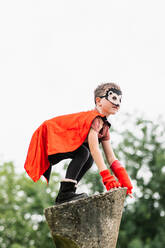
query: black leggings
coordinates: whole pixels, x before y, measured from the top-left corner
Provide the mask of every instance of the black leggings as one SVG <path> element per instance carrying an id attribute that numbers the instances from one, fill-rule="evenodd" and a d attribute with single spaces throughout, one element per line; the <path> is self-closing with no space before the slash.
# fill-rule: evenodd
<path id="1" fill-rule="evenodd" d="M 93 159 L 90 152 L 89 148 L 88 143 L 84 143 L 84 144 L 79 147 L 79 148 L 72 152 L 62 153 L 55 154 L 47 156 L 51 165 L 57 164 L 59 162 L 65 159 L 71 158 L 72 159 L 69 165 L 68 166 L 66 173 L 66 178 L 77 180 L 78 183 L 84 175 L 91 167 L 93 163 Z"/>

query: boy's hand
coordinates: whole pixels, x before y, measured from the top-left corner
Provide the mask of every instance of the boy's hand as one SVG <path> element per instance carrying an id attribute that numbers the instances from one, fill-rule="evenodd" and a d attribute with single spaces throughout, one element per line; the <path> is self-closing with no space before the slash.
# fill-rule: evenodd
<path id="1" fill-rule="evenodd" d="M 121 186 L 120 183 L 115 180 L 114 176 L 111 175 L 109 170 L 107 169 L 108 170 L 104 170 L 100 172 L 100 174 L 102 177 L 103 184 L 104 184 L 107 190 L 107 191 L 111 189 L 112 188 L 120 187 Z"/>
<path id="2" fill-rule="evenodd" d="M 125 169 L 120 163 L 118 160 L 116 160 L 112 163 L 111 168 L 115 175 L 118 179 L 120 184 L 121 184 L 121 187 L 127 187 L 127 195 L 131 195 L 132 193 L 133 186 L 132 185 L 128 175 Z"/>
<path id="3" fill-rule="evenodd" d="M 132 194 L 132 191 L 133 187 L 126 171 L 124 167 L 120 167 L 122 168 L 118 168 L 117 172 L 118 176 L 118 179 L 121 185 L 121 187 L 127 187 L 127 194 Z"/>

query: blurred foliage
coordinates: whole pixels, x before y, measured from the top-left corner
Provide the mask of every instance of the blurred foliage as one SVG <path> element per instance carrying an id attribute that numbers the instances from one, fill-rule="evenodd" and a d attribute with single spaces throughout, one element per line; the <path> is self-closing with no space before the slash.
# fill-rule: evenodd
<path id="1" fill-rule="evenodd" d="M 164 234 L 165 226 L 165 125 L 161 119 L 152 122 L 143 118 L 138 118 L 132 122 L 132 128 L 126 130 L 121 133 L 122 141 L 118 146 L 116 150 L 117 154 L 120 154 L 120 158 L 126 166 L 128 172 L 134 182 L 135 188 L 137 188 L 135 195 L 135 200 L 131 207 L 128 205 L 126 206 L 121 224 L 121 229 L 119 236 L 118 248 L 122 247 L 123 248 L 165 248 L 165 238 Z M 128 115 L 127 121 L 131 119 Z"/>
<path id="2" fill-rule="evenodd" d="M 59 175 L 55 173 L 52 174 L 52 181 L 51 185 L 47 186 L 47 184 L 42 181 L 35 183 L 23 174 L 17 174 L 14 169 L 14 166 L 12 162 L 0 165 L 0 248 L 36 248 L 42 247 L 47 248 L 54 247 L 52 239 L 47 225 L 44 217 L 43 212 L 44 208 L 54 204 L 53 203 L 57 189 L 58 179 Z"/>
<path id="3" fill-rule="evenodd" d="M 157 121 L 150 121 L 143 118 L 136 118 L 127 114 L 124 121 L 118 125 L 118 129 L 111 129 L 111 135 L 112 145 L 118 158 L 126 168 L 132 180 L 134 187 L 134 199 L 130 203 L 127 199 L 124 207 L 117 246 L 117 248 L 165 248 L 165 237 L 164 233 L 165 227 L 165 126 L 161 118 Z M 30 180 L 25 174 L 16 173 L 13 163 L 4 163 L 0 168 L 0 248 L 37 248 L 42 247 L 46 248 L 54 247 L 53 243 L 43 212 L 44 208 L 53 205 L 54 200 L 58 187 L 60 174 L 52 172 L 50 185 L 47 185 L 41 181 L 36 183 Z M 90 194 L 106 191 L 102 184 L 101 178 L 95 165 L 86 174 L 79 185 L 87 188 Z"/>

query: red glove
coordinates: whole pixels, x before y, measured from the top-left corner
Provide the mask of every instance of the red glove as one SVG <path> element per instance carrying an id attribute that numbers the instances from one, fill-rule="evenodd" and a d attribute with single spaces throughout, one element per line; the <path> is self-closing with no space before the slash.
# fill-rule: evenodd
<path id="1" fill-rule="evenodd" d="M 115 180 L 115 177 L 111 175 L 109 170 L 107 169 L 108 170 L 101 171 L 100 174 L 102 177 L 103 184 L 104 184 L 107 190 L 107 191 L 111 189 L 111 188 L 120 187 L 120 183 Z"/>
<path id="2" fill-rule="evenodd" d="M 133 187 L 130 180 L 128 175 L 125 169 L 120 163 L 118 160 L 116 160 L 112 163 L 111 168 L 115 175 L 118 179 L 120 184 L 121 184 L 121 187 L 127 187 L 127 194 L 132 194 L 132 191 Z"/>

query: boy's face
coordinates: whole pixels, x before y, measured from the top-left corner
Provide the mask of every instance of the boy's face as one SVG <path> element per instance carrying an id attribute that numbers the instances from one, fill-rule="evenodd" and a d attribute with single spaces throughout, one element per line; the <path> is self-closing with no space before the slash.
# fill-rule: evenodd
<path id="1" fill-rule="evenodd" d="M 111 90 L 107 91 L 106 95 L 101 97 L 97 97 L 96 100 L 96 105 L 100 111 L 100 112 L 106 116 L 113 114 L 113 115 L 117 113 L 120 108 L 121 100 L 121 92 L 117 90 L 113 89 Z"/>

